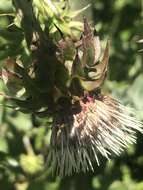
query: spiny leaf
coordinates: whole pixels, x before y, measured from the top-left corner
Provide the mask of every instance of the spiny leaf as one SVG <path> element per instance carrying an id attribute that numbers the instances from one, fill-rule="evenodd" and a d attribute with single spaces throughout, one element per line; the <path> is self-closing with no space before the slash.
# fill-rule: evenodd
<path id="1" fill-rule="evenodd" d="M 84 21 L 84 30 L 82 38 L 83 51 L 82 64 L 86 67 L 94 67 L 94 66 L 99 60 L 101 52 L 101 48 L 99 36 L 97 35 L 94 37 L 90 27 L 89 24 L 85 18 Z"/>
<path id="2" fill-rule="evenodd" d="M 84 75 L 84 73 L 82 65 L 78 54 L 78 50 L 77 50 L 75 58 L 73 62 L 72 67 L 71 73 L 72 77 L 76 77 L 74 76 L 79 77 L 83 77 Z"/>
<path id="3" fill-rule="evenodd" d="M 86 10 L 90 7 L 91 7 L 91 4 L 88 4 L 88 5 L 81 9 L 76 11 L 70 12 L 68 12 L 66 16 L 68 15 L 71 19 L 72 18 L 76 17 Z"/>
<path id="4" fill-rule="evenodd" d="M 99 73 L 101 75 L 105 75 L 107 71 L 108 62 L 109 58 L 109 41 L 107 41 L 106 47 L 104 52 L 103 57 L 100 63 L 95 67 Z"/>
<path id="5" fill-rule="evenodd" d="M 81 80 L 81 84 L 82 86 L 85 90 L 89 91 L 96 90 L 94 89 L 100 88 L 104 81 L 106 76 L 108 63 L 109 55 L 109 43 L 108 41 L 104 52 L 104 53 L 103 57 L 100 63 L 95 67 L 97 71 L 98 77 L 99 75 L 99 78 L 95 80 L 94 79 L 92 80 Z"/>

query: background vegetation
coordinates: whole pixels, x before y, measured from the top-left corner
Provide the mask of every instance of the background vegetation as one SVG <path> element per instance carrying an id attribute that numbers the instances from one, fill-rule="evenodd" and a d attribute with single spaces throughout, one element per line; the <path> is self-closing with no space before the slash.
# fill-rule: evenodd
<path id="1" fill-rule="evenodd" d="M 143 143 L 142 136 L 138 135 L 137 144 L 131 147 L 123 154 L 118 158 L 114 158 L 111 162 L 106 162 L 105 160 L 101 160 L 101 166 L 96 168 L 95 173 L 78 174 L 62 179 L 50 176 L 48 169 L 44 164 L 47 152 L 47 147 L 49 140 L 50 119 L 41 120 L 29 115 L 18 112 L 4 106 L 6 103 L 4 99 L 0 97 L 1 104 L 0 109 L 0 190 L 47 190 L 90 190 L 94 189 L 99 190 L 143 190 L 143 176 L 142 172 L 143 168 Z M 143 120 L 143 66 L 143 53 L 138 51 L 143 47 L 136 42 L 143 37 L 143 4 L 142 0 L 107 0 L 78 0 L 80 1 L 72 0 L 70 2 L 71 9 L 78 9 L 83 7 L 89 3 L 91 3 L 91 7 L 86 10 L 81 16 L 76 18 L 77 20 L 81 20 L 84 14 L 92 21 L 100 35 L 102 40 L 107 40 L 108 38 L 111 40 L 110 61 L 110 66 L 108 80 L 103 88 L 106 92 L 111 94 L 125 104 L 131 106 L 137 110 L 137 117 L 141 120 Z M 15 44 L 11 43 L 11 35 L 2 32 L 11 22 L 13 9 L 11 0 L 0 0 L 0 67 L 1 67 L 6 57 L 14 55 L 21 51 L 20 47 L 18 46 L 21 36 L 15 35 Z M 0 91 L 4 90 L 5 87 L 0 79 Z M 9 16 L 4 16 L 4 12 L 10 12 Z"/>

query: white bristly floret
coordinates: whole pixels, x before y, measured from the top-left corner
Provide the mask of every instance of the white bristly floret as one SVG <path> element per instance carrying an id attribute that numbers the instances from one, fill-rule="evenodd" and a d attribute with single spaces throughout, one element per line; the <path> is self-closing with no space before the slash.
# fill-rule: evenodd
<path id="1" fill-rule="evenodd" d="M 82 102 L 81 107 L 81 111 L 77 113 L 65 114 L 60 122 L 55 119 L 52 130 L 51 143 L 51 147 L 49 151 L 48 164 L 49 162 L 53 173 L 61 176 L 70 175 L 74 172 L 78 173 L 79 171 L 85 172 L 89 170 L 94 171 L 94 163 L 100 164 L 98 155 L 100 154 L 108 159 L 115 155 L 119 156 L 123 150 L 131 144 L 136 143 L 136 131 L 143 133 L 142 123 L 135 118 L 135 117 L 130 115 L 130 111 L 124 106 L 117 101 L 112 98 L 107 96 L 103 96 L 102 100 L 95 99 L 87 102 Z"/>

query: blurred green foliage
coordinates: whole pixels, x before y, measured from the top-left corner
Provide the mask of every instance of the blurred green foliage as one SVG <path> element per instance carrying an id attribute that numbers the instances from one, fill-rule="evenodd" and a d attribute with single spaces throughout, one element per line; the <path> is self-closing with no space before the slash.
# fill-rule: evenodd
<path id="1" fill-rule="evenodd" d="M 102 157 L 101 166 L 95 168 L 95 173 L 78 174 L 62 179 L 48 175 L 50 172 L 46 166 L 46 156 L 48 152 L 51 119 L 49 118 L 43 120 L 35 117 L 34 115 L 27 115 L 16 111 L 6 106 L 7 102 L 0 96 L 1 107 L 0 105 L 0 189 L 13 190 L 62 190 L 66 189 L 73 190 L 90 190 L 94 189 L 99 190 L 143 190 L 143 176 L 142 172 L 143 168 L 143 143 L 141 135 L 139 137 L 136 145 L 129 147 L 128 151 L 119 158 L 115 158 L 110 162 L 106 162 Z M 143 103 L 142 99 L 143 95 L 143 53 L 139 53 L 138 51 L 142 47 L 136 42 L 143 37 L 143 5 L 142 0 L 115 0 L 117 1 L 109 0 L 78 0 L 80 1 L 70 0 L 71 9 L 77 9 L 82 8 L 90 3 L 92 5 L 88 9 L 75 19 L 80 20 L 85 15 L 91 19 L 93 26 L 94 24 L 102 39 L 110 39 L 111 43 L 110 52 L 110 66 L 108 80 L 104 86 L 104 90 L 109 93 L 110 93 L 124 103 L 136 109 L 139 119 L 143 120 Z M 20 42 L 24 39 L 18 27 L 16 32 L 12 32 L 16 30 L 12 25 L 10 32 L 6 33 L 5 28 L 7 28 L 12 21 L 14 12 L 12 5 L 12 0 L 0 0 L 0 68 L 1 68 L 6 57 L 18 55 L 22 50 Z M 0 80 L 0 91 L 2 91 L 6 88 Z M 23 56 L 26 61 L 27 51 Z M 11 43 L 14 37 L 15 43 Z M 7 15 L 4 13 L 10 13 Z"/>

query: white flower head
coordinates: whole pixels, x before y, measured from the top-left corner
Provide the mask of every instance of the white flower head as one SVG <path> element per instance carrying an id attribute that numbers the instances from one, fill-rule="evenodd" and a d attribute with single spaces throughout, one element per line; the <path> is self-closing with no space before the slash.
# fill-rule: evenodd
<path id="1" fill-rule="evenodd" d="M 108 159 L 109 159 L 114 155 L 120 155 L 123 150 L 128 147 L 128 145 L 136 142 L 136 131 L 143 133 L 142 123 L 136 119 L 133 115 L 130 115 L 130 113 L 126 107 L 122 105 L 116 100 L 108 96 L 101 95 L 100 97 L 88 96 L 80 100 L 78 104 L 73 105 L 66 107 L 56 116 L 52 129 L 51 142 L 51 147 L 49 153 L 48 161 L 51 166 L 53 172 L 61 176 L 70 175 L 74 172 L 79 172 L 81 171 L 86 172 L 90 170 L 94 171 L 94 163 L 100 164 L 99 158 L 99 154 Z"/>

